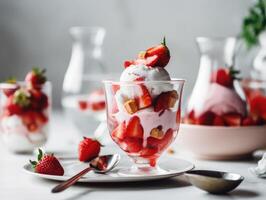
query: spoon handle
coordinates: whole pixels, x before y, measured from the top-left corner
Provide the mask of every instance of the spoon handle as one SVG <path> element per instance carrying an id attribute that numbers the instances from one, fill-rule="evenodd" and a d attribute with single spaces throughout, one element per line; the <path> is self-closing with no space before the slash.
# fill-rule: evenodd
<path id="1" fill-rule="evenodd" d="M 81 177 L 93 169 L 91 167 L 87 167 L 89 168 L 86 168 L 74 176 L 64 182 L 61 183 L 54 187 L 51 191 L 53 193 L 57 193 L 63 191 L 69 187 L 77 182 Z"/>

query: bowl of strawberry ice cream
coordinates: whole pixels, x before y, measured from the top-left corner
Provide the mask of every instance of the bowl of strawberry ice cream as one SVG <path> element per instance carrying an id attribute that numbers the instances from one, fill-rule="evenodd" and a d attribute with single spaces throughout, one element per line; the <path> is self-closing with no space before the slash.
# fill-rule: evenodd
<path id="1" fill-rule="evenodd" d="M 18 82 L 14 80 L 8 80 L 8 83 L 0 83 L 0 123 L 2 140 L 7 148 L 13 152 L 18 153 L 30 153 L 36 148 L 45 144 L 48 136 L 50 107 L 51 83 L 46 82 L 45 71 L 36 68 L 28 73 L 24 82 Z"/>
<path id="2" fill-rule="evenodd" d="M 249 157 L 255 150 L 266 147 L 266 128 L 263 117 L 255 117 L 250 114 L 250 106 L 248 106 L 244 93 L 236 91 L 242 87 L 236 82 L 234 82 L 234 77 L 230 77 L 235 73 L 229 70 L 233 69 L 219 68 L 218 70 L 213 72 L 210 79 L 198 80 L 198 84 L 194 87 L 194 91 L 188 103 L 187 112 L 180 127 L 180 136 L 178 142 L 178 144 L 198 158 L 216 160 L 231 160 L 245 158 Z M 204 90 L 199 90 L 204 86 Z"/>
<path id="3" fill-rule="evenodd" d="M 160 156 L 173 141 L 177 135 L 179 129 L 180 119 L 180 104 L 184 80 L 178 79 L 171 79 L 169 74 L 165 68 L 170 58 L 170 54 L 167 47 L 164 43 L 157 46 L 150 48 L 139 54 L 137 59 L 124 62 L 124 68 L 119 81 L 114 81 L 110 80 L 104 81 L 107 107 L 107 121 L 110 134 L 113 140 L 134 162 L 134 167 L 124 173 L 135 174 L 144 169 L 149 172 L 158 170 L 156 163 Z"/>

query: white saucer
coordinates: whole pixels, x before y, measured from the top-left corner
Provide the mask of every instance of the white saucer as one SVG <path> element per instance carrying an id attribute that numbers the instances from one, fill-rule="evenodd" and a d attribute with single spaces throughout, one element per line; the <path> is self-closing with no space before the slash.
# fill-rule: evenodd
<path id="1" fill-rule="evenodd" d="M 116 168 L 112 171 L 107 174 L 98 174 L 90 172 L 79 180 L 79 182 L 130 182 L 141 181 L 156 180 L 169 178 L 180 175 L 194 168 L 193 164 L 185 160 L 175 158 L 167 156 L 163 157 L 159 160 L 159 165 L 165 172 L 155 175 L 131 176 L 119 175 L 121 174 L 117 173 L 119 169 L 130 168 L 132 164 L 127 156 L 122 156 L 120 162 Z M 63 181 L 67 180 L 69 178 L 88 166 L 86 163 L 82 163 L 75 159 L 61 159 L 60 162 L 64 168 L 65 172 L 64 176 L 45 175 L 43 174 L 35 173 L 30 164 L 27 164 L 23 167 L 24 171 L 34 176 L 52 180 Z"/>

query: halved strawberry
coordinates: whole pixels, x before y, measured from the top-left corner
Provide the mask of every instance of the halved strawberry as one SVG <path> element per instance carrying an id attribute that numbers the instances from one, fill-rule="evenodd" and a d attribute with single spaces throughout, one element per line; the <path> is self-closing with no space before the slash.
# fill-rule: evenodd
<path id="1" fill-rule="evenodd" d="M 120 140 L 124 139 L 124 138 L 126 135 L 127 128 L 126 127 L 126 122 L 124 121 L 118 125 L 113 131 L 111 135 L 113 139 L 117 140 L 116 139 Z"/>
<path id="2" fill-rule="evenodd" d="M 225 122 L 228 126 L 241 126 L 242 116 L 239 114 L 235 113 L 235 114 L 233 113 L 231 114 L 227 114 L 223 115 L 223 118 Z"/>
<path id="3" fill-rule="evenodd" d="M 126 130 L 126 137 L 141 138 L 142 140 L 144 132 L 140 120 L 138 116 L 134 116 L 129 120 Z"/>
<path id="4" fill-rule="evenodd" d="M 222 117 L 221 117 L 217 115 L 214 117 L 213 124 L 215 126 L 225 126 L 226 125 Z"/>
<path id="5" fill-rule="evenodd" d="M 132 153 L 136 153 L 139 152 L 142 148 L 143 139 L 141 138 L 128 137 L 124 138 L 122 142 L 125 144 L 120 146 L 123 148 L 126 152 Z"/>
<path id="6" fill-rule="evenodd" d="M 206 112 L 201 115 L 197 118 L 196 119 L 196 124 L 201 125 L 213 125 L 213 121 L 215 117 L 215 114 L 213 112 L 209 111 L 207 112 Z"/>
<path id="7" fill-rule="evenodd" d="M 175 104 L 178 99 L 178 95 L 176 90 L 171 90 L 173 91 L 164 92 L 159 95 L 155 101 L 154 107 L 154 111 L 157 112 L 174 107 Z"/>
<path id="8" fill-rule="evenodd" d="M 151 66 L 154 66 L 165 67 L 168 63 L 170 59 L 170 52 L 167 46 L 166 45 L 166 41 L 164 37 L 162 44 L 161 42 L 161 44 L 150 48 L 146 50 L 145 57 L 147 59 L 155 55 L 158 57 L 157 61 Z"/>
<path id="9" fill-rule="evenodd" d="M 138 108 L 141 109 L 148 107 L 152 104 L 152 98 L 148 90 L 145 85 L 141 84 L 140 83 L 141 92 L 139 97 L 137 98 L 136 99 L 136 100 L 138 104 Z"/>
<path id="10" fill-rule="evenodd" d="M 83 137 L 85 138 L 81 141 L 80 142 L 78 148 L 78 156 L 79 160 L 84 162 L 85 161 L 89 161 L 98 156 L 100 152 L 101 148 L 101 144 L 98 141 L 91 138 Z"/>

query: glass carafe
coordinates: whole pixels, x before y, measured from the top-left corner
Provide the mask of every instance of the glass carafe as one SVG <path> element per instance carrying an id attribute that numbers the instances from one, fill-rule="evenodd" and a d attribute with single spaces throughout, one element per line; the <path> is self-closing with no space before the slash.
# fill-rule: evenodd
<path id="1" fill-rule="evenodd" d="M 233 126 L 240 126 L 244 117 L 246 116 L 246 107 L 245 96 L 243 91 L 237 78 L 238 72 L 233 66 L 234 48 L 235 50 L 236 39 L 232 37 L 226 38 L 212 38 L 199 37 L 196 40 L 201 55 L 198 76 L 189 100 L 188 103 L 184 122 L 187 123 L 201 125 Z"/>
<path id="2" fill-rule="evenodd" d="M 75 125 L 83 136 L 93 135 L 97 126 L 99 125 L 99 121 L 105 121 L 105 99 L 101 81 L 105 78 L 107 71 L 102 60 L 102 46 L 105 35 L 105 29 L 101 27 L 73 27 L 69 30 L 73 40 L 72 51 L 70 62 L 64 78 L 63 87 L 62 105 L 67 115 Z"/>

